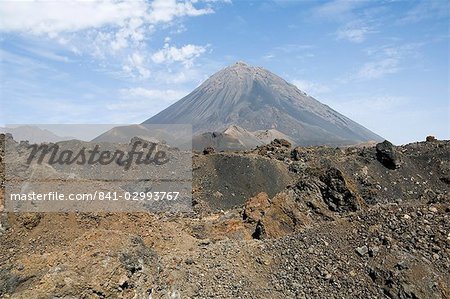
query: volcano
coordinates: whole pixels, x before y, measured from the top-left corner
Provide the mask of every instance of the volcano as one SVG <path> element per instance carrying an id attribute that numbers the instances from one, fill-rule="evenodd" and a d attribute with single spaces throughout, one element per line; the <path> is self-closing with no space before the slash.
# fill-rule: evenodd
<path id="1" fill-rule="evenodd" d="M 317 100 L 273 73 L 263 68 L 251 66 L 243 62 L 238 62 L 213 75 L 188 95 L 154 116 L 145 121 L 144 124 L 192 124 L 194 134 L 200 134 L 208 132 L 223 132 L 231 126 L 238 126 L 250 132 L 265 130 L 275 130 L 287 136 L 298 145 L 330 145 L 335 146 L 356 144 L 371 141 L 381 141 L 381 137 Z"/>

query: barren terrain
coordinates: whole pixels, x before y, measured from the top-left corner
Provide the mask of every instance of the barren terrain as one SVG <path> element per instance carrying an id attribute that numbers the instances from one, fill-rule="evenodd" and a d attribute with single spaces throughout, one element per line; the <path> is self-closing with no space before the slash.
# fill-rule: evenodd
<path id="1" fill-rule="evenodd" d="M 275 140 L 271 144 L 243 152 L 216 152 L 209 150 L 193 156 L 193 183 L 194 213 L 2 213 L 0 232 L 0 298 L 277 298 L 450 298 L 450 141 L 421 142 L 395 147 L 387 143 L 369 147 L 332 148 L 328 147 L 292 147 L 285 140 Z"/>

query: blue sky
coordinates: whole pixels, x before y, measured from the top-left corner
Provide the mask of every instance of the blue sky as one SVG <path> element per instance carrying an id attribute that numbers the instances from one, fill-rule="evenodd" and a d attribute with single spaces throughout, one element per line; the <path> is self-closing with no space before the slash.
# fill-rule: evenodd
<path id="1" fill-rule="evenodd" d="M 269 69 L 331 107 L 397 144 L 421 140 L 431 134 L 441 139 L 450 139 L 449 75 L 449 4 L 446 0 L 390 1 L 237 1 L 202 0 L 192 1 L 152 1 L 26 2 L 0 1 L 0 59 L 1 99 L 0 124 L 65 123 L 140 123 L 190 92 L 213 73 L 239 60 Z"/>

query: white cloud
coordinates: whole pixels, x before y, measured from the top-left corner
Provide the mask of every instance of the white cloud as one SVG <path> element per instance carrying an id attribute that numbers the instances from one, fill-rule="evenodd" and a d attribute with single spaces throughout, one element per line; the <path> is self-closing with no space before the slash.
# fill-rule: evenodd
<path id="1" fill-rule="evenodd" d="M 410 23 L 418 22 L 422 20 L 428 19 L 432 19 L 436 20 L 440 18 L 448 18 L 449 14 L 450 6 L 449 2 L 444 0 L 421 0 L 423 1 L 418 1 L 416 5 L 411 9 L 407 11 L 404 17 L 399 20 L 399 23 L 403 24 Z"/>
<path id="2" fill-rule="evenodd" d="M 391 74 L 395 73 L 399 71 L 399 59 L 395 58 L 387 58 L 381 60 L 370 62 L 365 63 L 362 67 L 358 72 L 356 76 L 359 79 L 377 79 L 382 77 L 387 74 Z"/>
<path id="3" fill-rule="evenodd" d="M 156 0 L 152 1 L 140 0 L 127 1 L 121 0 L 109 0 L 83 1 L 68 0 L 64 1 L 0 1 L 0 32 L 13 33 L 19 33 L 25 38 L 38 38 L 54 44 L 79 56 L 90 56 L 96 59 L 100 67 L 104 69 L 113 67 L 129 76 L 147 79 L 150 74 L 150 65 L 154 60 L 149 57 L 150 49 L 147 42 L 151 39 L 151 35 L 160 27 L 168 28 L 172 25 L 183 28 L 182 24 L 175 22 L 177 18 L 198 16 L 213 13 L 212 3 L 202 3 L 196 0 L 177 1 L 173 0 Z M 158 52 L 155 57 L 166 62 L 178 62 L 188 67 L 195 58 L 205 52 L 204 47 L 189 44 L 181 48 L 169 47 Z M 64 57 L 53 55 L 47 59 L 64 61 Z"/>
<path id="4" fill-rule="evenodd" d="M 313 15 L 320 18 L 323 21 L 330 21 L 338 24 L 338 28 L 334 34 L 337 40 L 346 40 L 355 43 L 360 43 L 366 40 L 367 36 L 371 33 L 375 33 L 374 28 L 378 27 L 379 22 L 378 17 L 381 16 L 382 9 L 375 9 L 369 5 L 370 1 L 350 0 L 336 0 L 320 5 L 315 8 Z"/>
<path id="5" fill-rule="evenodd" d="M 418 44 L 404 44 L 406 45 L 397 46 L 389 45 L 376 48 L 368 49 L 367 53 L 371 60 L 363 64 L 361 68 L 357 71 L 355 76 L 351 79 L 364 80 L 383 78 L 385 75 L 397 73 L 403 68 L 402 62 L 408 58 L 415 57 L 416 55 L 416 49 L 422 45 Z"/>
<path id="6" fill-rule="evenodd" d="M 154 63 L 166 63 L 181 62 L 183 65 L 188 66 L 192 65 L 193 60 L 198 57 L 206 51 L 206 47 L 195 45 L 190 44 L 183 46 L 180 49 L 174 46 L 170 46 L 167 42 L 162 49 L 154 53 L 151 57 Z"/>
<path id="7" fill-rule="evenodd" d="M 145 66 L 146 64 L 145 57 L 141 54 L 137 52 L 136 52 L 128 56 L 127 63 L 123 66 L 123 70 L 129 75 L 133 77 L 135 77 L 143 79 L 147 79 L 150 75 L 150 70 Z"/>
<path id="8" fill-rule="evenodd" d="M 75 32 L 83 30 L 108 26 L 124 27 L 128 24 L 144 23 L 153 24 L 172 21 L 175 17 L 192 16 L 197 16 L 214 12 L 210 7 L 197 9 L 193 4 L 197 1 L 178 2 L 174 0 L 156 0 L 150 3 L 144 0 L 126 1 L 105 0 L 97 1 L 69 1 L 0 1 L 0 30 L 4 32 L 17 32 L 34 34 L 38 35 L 45 34 L 52 36 L 66 32 Z"/>
<path id="9" fill-rule="evenodd" d="M 344 39 L 350 41 L 350 42 L 359 43 L 363 42 L 366 38 L 366 35 L 372 32 L 374 32 L 367 26 L 350 26 L 348 25 L 344 27 L 339 29 L 336 34 L 338 40 Z"/>
<path id="10" fill-rule="evenodd" d="M 194 1 L 180 2 L 175 1 L 177 0 L 156 0 L 151 3 L 151 11 L 148 17 L 152 23 L 164 22 L 168 22 L 172 21 L 175 17 L 188 16 L 196 16 L 213 13 L 214 11 L 209 7 L 201 9 L 198 9 L 193 6 Z"/>
<path id="11" fill-rule="evenodd" d="M 330 88 L 322 84 L 310 81 L 297 79 L 291 82 L 295 85 L 302 91 L 312 95 L 317 95 L 330 92 Z"/>
<path id="12" fill-rule="evenodd" d="M 151 32 L 154 27 L 150 26 L 145 30 L 143 25 L 143 21 L 140 19 L 131 19 L 126 25 L 121 28 L 114 34 L 114 38 L 111 42 L 111 46 L 114 51 L 118 51 L 125 48 L 127 48 L 131 45 L 129 43 L 137 44 L 137 45 L 145 39 L 145 34 Z"/>
<path id="13" fill-rule="evenodd" d="M 314 15 L 325 18 L 334 19 L 341 19 L 349 17 L 352 13 L 354 9 L 364 3 L 363 1 L 351 0 L 336 0 L 321 5 L 314 9 Z"/>
<path id="14" fill-rule="evenodd" d="M 15 32 L 28 33 L 37 35 L 46 34 L 53 36 L 65 32 L 73 32 L 93 28 L 98 28 L 109 25 L 121 26 L 129 19 L 144 17 L 148 8 L 144 1 L 132 1 L 120 2 L 109 0 L 111 1 L 25 1 L 21 2 L 13 1 L 4 1 L 0 2 L 0 30 L 6 32 Z"/>

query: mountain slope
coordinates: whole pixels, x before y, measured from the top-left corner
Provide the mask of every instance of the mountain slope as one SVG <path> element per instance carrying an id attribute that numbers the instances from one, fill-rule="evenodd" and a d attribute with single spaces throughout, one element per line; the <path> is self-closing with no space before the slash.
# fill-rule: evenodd
<path id="1" fill-rule="evenodd" d="M 381 140 L 382 138 L 367 129 L 316 100 L 276 75 L 262 68 L 249 66 L 241 61 L 222 70 L 212 76 L 191 93 L 161 112 L 144 122 L 150 124 L 160 124 L 185 123 L 192 124 L 194 133 L 200 133 L 210 131 L 221 131 L 232 125 L 237 125 L 249 131 L 266 130 L 274 129 L 288 136 L 296 143 L 300 145 L 315 145 L 319 144 L 336 145 L 354 144 L 371 140 Z"/>

